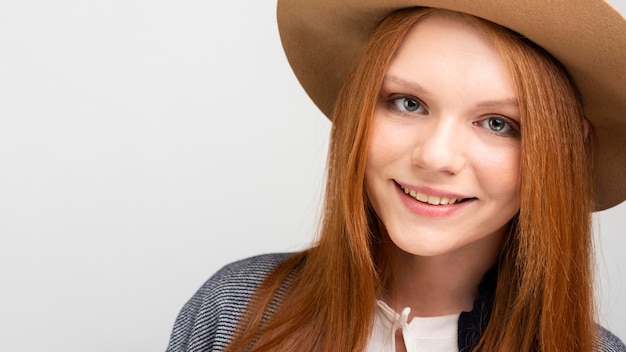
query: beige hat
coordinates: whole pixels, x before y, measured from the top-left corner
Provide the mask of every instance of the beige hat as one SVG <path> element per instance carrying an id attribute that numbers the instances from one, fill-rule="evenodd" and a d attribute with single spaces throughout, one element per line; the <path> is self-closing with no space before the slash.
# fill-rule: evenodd
<path id="1" fill-rule="evenodd" d="M 598 190 L 598 210 L 612 207 L 626 199 L 626 19 L 606 1 L 597 0 L 360 0 L 278 0 L 277 18 L 283 47 L 292 68 L 307 93 L 325 115 L 329 117 L 338 93 L 349 73 L 357 64 L 364 47 L 378 24 L 386 15 L 397 9 L 417 6 L 434 7 L 467 13 L 500 24 L 524 35 L 548 51 L 568 69 L 582 94 L 585 114 L 594 127 L 595 176 Z"/>

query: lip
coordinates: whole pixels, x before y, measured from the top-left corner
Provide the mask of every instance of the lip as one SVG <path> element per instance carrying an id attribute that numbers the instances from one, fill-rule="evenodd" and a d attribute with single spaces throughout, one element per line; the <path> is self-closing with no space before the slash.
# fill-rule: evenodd
<path id="1" fill-rule="evenodd" d="M 403 183 L 393 180 L 399 186 L 432 196 L 436 196 L 441 198 L 445 197 L 449 198 L 464 199 L 473 198 L 466 195 L 464 195 L 436 189 L 424 186 L 420 186 Z"/>
<path id="2" fill-rule="evenodd" d="M 402 183 L 394 180 L 397 191 L 403 203 L 408 210 L 414 214 L 419 216 L 433 218 L 440 218 L 450 216 L 476 201 L 478 199 L 460 194 L 432 188 L 424 186 L 419 186 Z M 430 196 L 453 198 L 459 199 L 463 199 L 463 201 L 457 203 L 444 205 L 435 205 L 422 202 L 417 200 L 404 192 L 401 187 L 407 188 Z"/>

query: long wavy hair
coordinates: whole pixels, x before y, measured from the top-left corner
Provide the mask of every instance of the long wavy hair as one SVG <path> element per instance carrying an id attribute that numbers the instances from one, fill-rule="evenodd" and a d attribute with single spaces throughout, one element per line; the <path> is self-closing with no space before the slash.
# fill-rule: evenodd
<path id="1" fill-rule="evenodd" d="M 480 28 L 493 42 L 507 64 L 516 86 L 521 116 L 520 211 L 512 220 L 510 234 L 504 239 L 497 259 L 498 277 L 490 319 L 474 350 L 490 351 L 592 351 L 594 342 L 594 309 L 592 283 L 591 213 L 592 205 L 590 137 L 586 135 L 581 102 L 574 85 L 560 63 L 543 50 L 518 34 L 486 21 L 463 14 L 464 19 Z M 363 182 L 370 125 L 386 69 L 396 50 L 411 27 L 421 19 L 441 10 L 418 8 L 396 11 L 383 20 L 367 46 L 359 64 L 347 80 L 335 103 L 327 168 L 327 180 L 323 215 L 318 243 L 308 250 L 294 254 L 274 270 L 258 288 L 228 349 L 235 351 L 363 351 L 371 333 L 376 299 L 389 292 L 394 283 L 393 246 L 367 198 Z"/>

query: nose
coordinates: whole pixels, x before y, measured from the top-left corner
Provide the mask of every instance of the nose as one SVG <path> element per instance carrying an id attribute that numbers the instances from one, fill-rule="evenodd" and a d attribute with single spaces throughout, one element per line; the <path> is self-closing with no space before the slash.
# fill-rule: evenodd
<path id="1" fill-rule="evenodd" d="M 463 129 L 459 122 L 452 119 L 441 119 L 433 118 L 430 124 L 425 125 L 423 130 L 421 130 L 417 139 L 411 156 L 413 165 L 425 170 L 440 173 L 457 174 L 465 168 L 466 162 L 467 138 L 465 138 Z"/>

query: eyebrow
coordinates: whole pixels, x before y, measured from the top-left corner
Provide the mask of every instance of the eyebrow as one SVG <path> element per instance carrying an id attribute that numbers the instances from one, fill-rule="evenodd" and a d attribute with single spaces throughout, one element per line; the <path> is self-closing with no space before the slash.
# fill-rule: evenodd
<path id="1" fill-rule="evenodd" d="M 412 81 L 408 81 L 393 75 L 385 75 L 383 78 L 384 81 L 391 81 L 406 87 L 410 89 L 424 94 L 429 95 L 428 91 L 416 82 Z M 508 106 L 511 106 L 516 108 L 520 107 L 517 98 L 506 98 L 504 99 L 498 99 L 482 101 L 477 103 L 476 106 L 481 107 Z"/>
<path id="2" fill-rule="evenodd" d="M 427 93 L 426 88 L 425 90 L 422 86 L 415 82 L 405 80 L 396 76 L 390 75 L 385 75 L 383 78 L 384 81 L 391 81 L 416 91 Z"/>
<path id="3" fill-rule="evenodd" d="M 480 107 L 502 106 L 508 106 L 519 107 L 519 104 L 517 99 L 513 98 L 508 98 L 510 99 L 491 100 L 480 102 L 476 105 Z"/>

